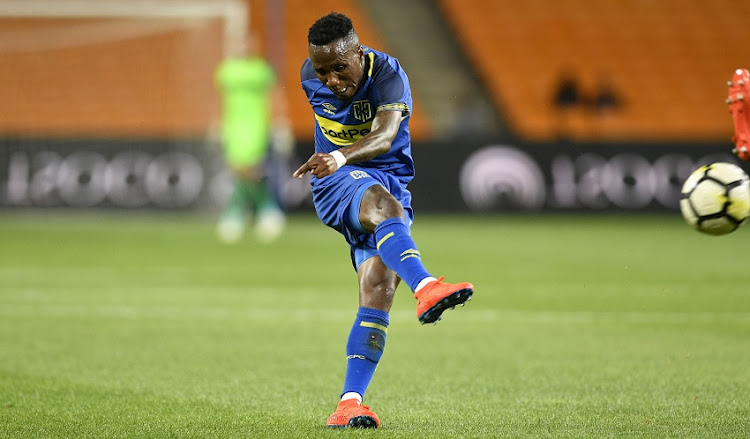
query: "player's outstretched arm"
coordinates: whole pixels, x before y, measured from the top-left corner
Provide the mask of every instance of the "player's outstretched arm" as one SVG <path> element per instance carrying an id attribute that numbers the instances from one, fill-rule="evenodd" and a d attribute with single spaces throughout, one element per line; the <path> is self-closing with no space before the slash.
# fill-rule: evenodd
<path id="1" fill-rule="evenodd" d="M 402 115 L 401 111 L 387 110 L 377 112 L 374 119 L 369 133 L 351 145 L 335 150 L 334 154 L 320 153 L 313 154 L 307 161 L 293 173 L 293 177 L 302 178 L 308 171 L 318 178 L 322 178 L 332 174 L 343 164 L 364 162 L 383 154 L 389 151 L 393 140 L 398 132 Z"/>

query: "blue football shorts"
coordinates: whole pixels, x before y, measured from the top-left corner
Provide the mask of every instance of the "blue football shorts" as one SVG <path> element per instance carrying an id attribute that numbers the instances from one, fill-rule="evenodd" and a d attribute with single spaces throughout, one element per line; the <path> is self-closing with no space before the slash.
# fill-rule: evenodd
<path id="1" fill-rule="evenodd" d="M 367 259 L 378 254 L 374 234 L 366 232 L 359 222 L 359 212 L 365 191 L 372 186 L 378 184 L 382 186 L 395 197 L 403 206 L 405 213 L 407 225 L 411 226 L 413 219 L 413 211 L 411 207 L 411 194 L 406 187 L 410 178 L 400 178 L 393 175 L 376 169 L 360 167 L 353 165 L 344 165 L 332 175 L 319 179 L 312 177 L 312 188 L 313 200 L 318 216 L 323 223 L 341 233 L 349 244 L 351 248 L 351 257 L 355 270 Z"/>

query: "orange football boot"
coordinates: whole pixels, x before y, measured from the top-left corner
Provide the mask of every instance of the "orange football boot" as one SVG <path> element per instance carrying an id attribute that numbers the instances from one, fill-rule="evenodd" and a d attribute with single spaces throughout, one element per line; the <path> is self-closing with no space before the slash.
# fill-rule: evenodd
<path id="1" fill-rule="evenodd" d="M 750 72 L 746 69 L 736 69 L 734 74 L 732 80 L 727 83 L 729 88 L 726 102 L 729 107 L 729 111 L 732 116 L 734 127 L 734 135 L 731 140 L 736 144 L 733 152 L 742 160 L 750 160 Z"/>
<path id="2" fill-rule="evenodd" d="M 417 306 L 417 317 L 422 324 L 431 323 L 437 323 L 441 318 L 442 313 L 448 309 L 452 309 L 457 305 L 463 305 L 472 298 L 474 288 L 472 284 L 467 282 L 452 284 L 442 282 L 444 276 L 427 284 L 414 295 L 418 301 Z"/>
<path id="3" fill-rule="evenodd" d="M 378 415 L 371 411 L 369 407 L 362 405 L 356 398 L 344 400 L 339 402 L 336 411 L 327 419 L 327 427 L 332 428 L 378 428 L 380 424 Z"/>

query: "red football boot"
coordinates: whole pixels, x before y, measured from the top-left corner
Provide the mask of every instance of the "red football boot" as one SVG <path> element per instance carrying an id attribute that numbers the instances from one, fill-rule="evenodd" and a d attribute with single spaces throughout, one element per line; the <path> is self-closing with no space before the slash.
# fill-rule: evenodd
<path id="1" fill-rule="evenodd" d="M 364 406 L 355 398 L 343 400 L 339 402 L 336 411 L 327 419 L 327 427 L 332 428 L 378 428 L 380 424 L 379 417 L 366 406 Z"/>
<path id="2" fill-rule="evenodd" d="M 750 160 L 750 72 L 746 69 L 736 69 L 734 74 L 732 80 L 727 83 L 729 88 L 726 102 L 729 107 L 729 111 L 732 116 L 734 127 L 734 135 L 732 139 L 735 144 L 733 151 L 742 160 Z"/>
<path id="3" fill-rule="evenodd" d="M 472 284 L 467 282 L 452 284 L 441 282 L 445 277 L 440 277 L 439 279 L 428 283 L 415 294 L 415 298 L 418 300 L 417 307 L 417 317 L 422 324 L 429 323 L 435 323 L 441 319 L 441 315 L 445 310 L 454 308 L 457 305 L 463 305 L 472 298 L 474 288 Z"/>

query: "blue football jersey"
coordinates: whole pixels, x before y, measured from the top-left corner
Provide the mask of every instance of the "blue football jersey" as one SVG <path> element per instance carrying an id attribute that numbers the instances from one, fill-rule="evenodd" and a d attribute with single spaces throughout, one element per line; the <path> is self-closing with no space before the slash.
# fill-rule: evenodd
<path id="1" fill-rule="evenodd" d="M 317 78 L 309 57 L 304 63 L 301 70 L 302 87 L 314 112 L 315 122 L 315 151 L 329 153 L 341 147 L 350 145 L 370 132 L 373 119 L 377 111 L 385 110 L 402 111 L 402 120 L 398 132 L 392 143 L 390 151 L 366 162 L 356 164 L 361 167 L 377 169 L 391 173 L 408 182 L 414 175 L 414 165 L 411 153 L 411 143 L 408 124 L 412 106 L 412 99 L 408 78 L 396 58 L 364 46 L 365 53 L 364 84 L 360 86 L 351 101 L 342 102 Z"/>

